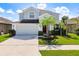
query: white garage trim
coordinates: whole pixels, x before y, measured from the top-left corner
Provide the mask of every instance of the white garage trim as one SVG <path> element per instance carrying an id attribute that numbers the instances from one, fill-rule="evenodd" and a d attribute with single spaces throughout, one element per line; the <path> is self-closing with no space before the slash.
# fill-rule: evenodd
<path id="1" fill-rule="evenodd" d="M 13 27 L 16 31 L 16 35 L 23 34 L 25 34 L 30 35 L 28 34 L 33 35 L 38 35 L 38 27 L 39 27 L 37 23 L 15 23 L 14 22 Z"/>

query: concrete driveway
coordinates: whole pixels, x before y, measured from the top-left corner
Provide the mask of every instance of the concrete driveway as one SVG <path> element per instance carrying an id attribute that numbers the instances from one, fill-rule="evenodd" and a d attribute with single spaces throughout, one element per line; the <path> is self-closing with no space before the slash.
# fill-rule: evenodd
<path id="1" fill-rule="evenodd" d="M 0 44 L 0 55 L 4 55 L 8 56 L 12 55 L 13 56 L 39 56 L 40 54 L 38 48 L 38 39 L 37 35 L 18 35 L 16 36 L 11 38 L 1 43 Z"/>

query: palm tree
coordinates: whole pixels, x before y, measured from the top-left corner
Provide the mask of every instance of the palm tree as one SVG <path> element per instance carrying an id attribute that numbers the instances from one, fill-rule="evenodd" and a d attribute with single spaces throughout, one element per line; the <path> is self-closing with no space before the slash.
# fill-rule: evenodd
<path id="1" fill-rule="evenodd" d="M 62 18 L 63 24 L 64 22 L 65 26 L 68 19 L 68 16 L 63 16 Z"/>
<path id="2" fill-rule="evenodd" d="M 62 19 L 60 23 L 59 23 L 61 30 L 60 31 L 60 35 L 62 35 L 62 29 L 66 29 L 66 27 L 63 22 Z"/>
<path id="3" fill-rule="evenodd" d="M 66 36 L 67 34 L 67 24 L 68 16 L 63 16 L 62 19 L 63 22 L 66 27 Z"/>
<path id="4" fill-rule="evenodd" d="M 49 35 L 49 29 L 50 25 L 53 25 L 53 27 L 56 23 L 56 21 L 54 17 L 52 16 L 48 16 L 46 17 L 42 18 L 44 19 L 40 19 L 40 23 L 42 26 L 46 26 L 46 33 L 48 37 Z"/>
<path id="5" fill-rule="evenodd" d="M 52 16 L 47 16 L 42 19 L 40 19 L 40 23 L 42 26 L 46 26 L 46 39 L 48 40 L 46 40 L 49 45 L 51 44 L 51 40 L 52 40 L 50 36 L 49 35 L 49 29 L 52 24 L 54 26 L 56 23 L 56 21 L 54 17 Z M 55 34 L 53 38 L 54 40 L 55 36 Z"/>

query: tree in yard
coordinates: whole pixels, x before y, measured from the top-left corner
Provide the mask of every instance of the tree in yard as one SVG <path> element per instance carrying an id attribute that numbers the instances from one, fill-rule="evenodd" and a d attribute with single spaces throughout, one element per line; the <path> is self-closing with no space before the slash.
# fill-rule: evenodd
<path id="1" fill-rule="evenodd" d="M 44 18 L 40 20 L 40 24 L 43 26 L 46 26 L 47 31 L 46 32 L 47 36 L 49 36 L 49 31 L 50 25 L 53 25 L 53 27 L 56 23 L 56 21 L 54 17 L 52 16 L 46 16 L 48 17 L 44 17 Z"/>
<path id="2" fill-rule="evenodd" d="M 69 19 L 68 16 L 63 16 L 62 18 L 62 22 L 66 31 L 66 36 L 67 34 L 67 20 Z"/>
<path id="3" fill-rule="evenodd" d="M 61 33 L 63 32 L 62 29 L 65 29 L 65 26 L 62 20 L 61 21 L 59 24 L 60 26 L 60 35 L 64 35 Z"/>
<path id="4" fill-rule="evenodd" d="M 48 40 L 46 40 L 49 45 L 51 44 L 51 39 L 52 41 L 50 34 L 49 36 L 49 31 L 50 25 L 53 25 L 53 27 L 56 23 L 56 21 L 54 17 L 52 16 L 47 16 L 42 19 L 40 19 L 40 24 L 43 26 L 41 27 L 46 26 L 46 39 Z M 54 35 L 53 40 L 55 37 Z"/>
<path id="5" fill-rule="evenodd" d="M 67 24 L 68 16 L 63 16 L 62 19 L 63 23 L 66 25 Z"/>

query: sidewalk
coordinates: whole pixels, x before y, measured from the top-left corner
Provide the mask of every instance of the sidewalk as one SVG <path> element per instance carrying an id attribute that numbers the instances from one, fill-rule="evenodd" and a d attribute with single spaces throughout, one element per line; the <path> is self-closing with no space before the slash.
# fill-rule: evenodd
<path id="1" fill-rule="evenodd" d="M 39 50 L 79 50 L 79 45 L 39 45 Z"/>

